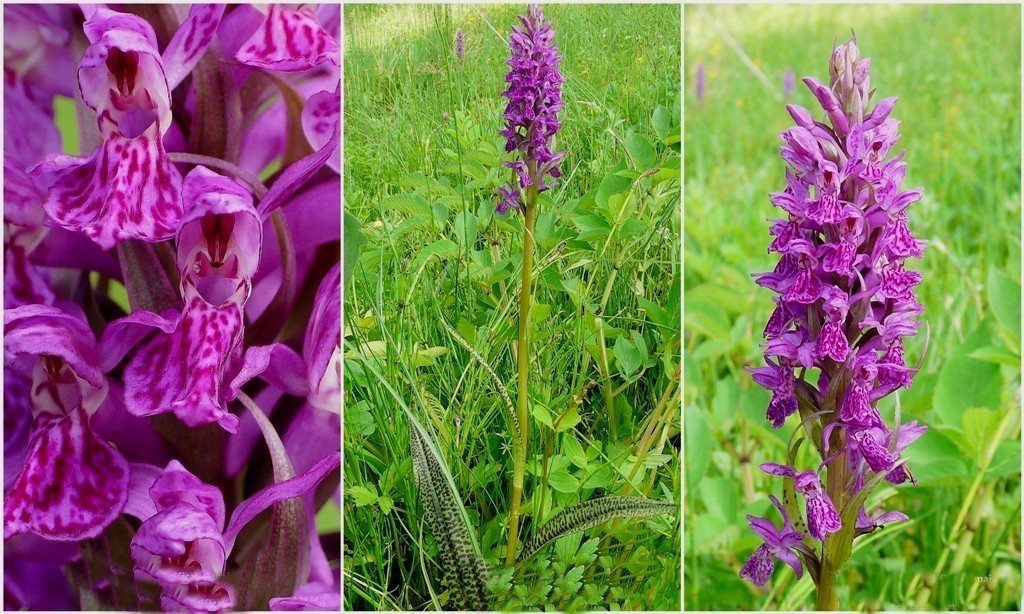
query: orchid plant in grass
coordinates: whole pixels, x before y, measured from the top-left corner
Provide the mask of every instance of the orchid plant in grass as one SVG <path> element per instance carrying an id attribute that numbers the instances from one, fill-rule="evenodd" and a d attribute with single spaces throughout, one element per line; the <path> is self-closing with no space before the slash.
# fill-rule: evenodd
<path id="1" fill-rule="evenodd" d="M 888 97 L 871 104 L 870 59 L 860 57 L 855 38 L 833 50 L 828 86 L 811 76 L 803 80 L 824 110 L 823 122 L 799 105 L 786 106 L 797 125 L 782 133 L 782 157 L 789 165 L 786 189 L 770 198 L 787 216 L 772 222 L 770 252 L 780 256 L 774 271 L 755 275 L 758 284 L 775 292 L 775 310 L 765 327 L 765 366 L 749 369 L 755 382 L 772 392 L 766 418 L 776 428 L 782 428 L 792 414 L 800 419 L 783 463 L 763 463 L 760 469 L 781 479 L 782 500 L 769 496 L 782 519 L 782 529 L 769 519 L 749 516 L 750 526 L 763 540 L 739 573 L 758 587 L 769 581 L 777 559 L 800 575 L 808 570 L 818 588 L 818 609 L 837 610 L 836 578 L 850 556 L 853 540 L 888 523 L 909 520 L 903 512 L 865 509 L 868 496 L 883 480 L 895 485 L 915 482 L 902 454 L 927 428 L 914 421 L 902 423 L 897 399 L 894 416 L 883 415 L 878 401 L 909 386 L 917 369 L 907 365 L 903 338 L 917 334 L 922 307 L 916 300 L 914 289 L 922 280 L 921 273 L 905 268 L 907 258 L 920 258 L 925 245 L 910 233 L 907 208 L 922 197 L 921 189 L 902 190 L 906 167 L 902 154 L 888 156 L 898 139 L 899 122 L 890 116 L 897 99 Z M 798 449 L 808 440 L 821 462 L 804 466 Z"/>
<path id="2" fill-rule="evenodd" d="M 128 5 L 118 12 L 101 5 L 4 6 L 4 521 L 6 606 L 34 609 L 219 610 L 339 608 L 338 537 L 318 532 L 316 515 L 337 493 L 340 456 L 340 139 L 339 12 L 338 6 Z M 78 135 L 64 129 L 71 115 L 57 110 L 72 100 Z"/>

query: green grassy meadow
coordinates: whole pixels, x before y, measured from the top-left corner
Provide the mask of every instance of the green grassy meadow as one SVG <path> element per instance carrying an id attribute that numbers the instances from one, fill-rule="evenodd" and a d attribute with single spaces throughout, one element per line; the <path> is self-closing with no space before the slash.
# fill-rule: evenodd
<path id="1" fill-rule="evenodd" d="M 521 216 L 494 215 L 496 189 L 510 179 L 501 130 L 508 33 L 525 6 L 348 5 L 345 9 L 345 153 L 346 249 L 366 239 L 345 294 L 344 539 L 344 606 L 349 610 L 451 609 L 452 590 L 441 582 L 446 558 L 425 518 L 410 451 L 410 417 L 422 425 L 446 468 L 443 481 L 454 488 L 482 557 L 493 569 L 488 584 L 494 609 L 680 609 L 680 512 L 647 518 L 611 520 L 557 541 L 523 564 L 504 566 L 512 465 L 510 421 L 499 390 L 516 397 L 515 352 L 523 243 Z M 682 504 L 680 408 L 681 220 L 679 6 L 551 5 L 543 10 L 553 24 L 562 59 L 564 109 L 556 148 L 567 150 L 561 183 L 540 196 L 530 341 L 529 430 L 521 537 L 535 536 L 538 526 L 566 507 L 605 496 L 630 494 Z M 456 31 L 465 33 L 465 57 L 455 57 Z M 472 353 L 445 328 L 446 321 L 473 349 Z"/>
<path id="2" fill-rule="evenodd" d="M 1020 155 L 1020 6 L 770 6 L 686 7 L 685 26 L 684 406 L 686 447 L 685 534 L 685 609 L 814 609 L 814 586 L 808 573 L 800 581 L 782 564 L 763 591 L 738 578 L 740 567 L 760 541 L 746 526 L 745 514 L 765 515 L 775 482 L 756 468 L 764 461 L 782 462 L 794 422 L 775 432 L 764 418 L 769 395 L 753 383 L 743 367 L 761 365 L 761 330 L 772 310 L 771 293 L 754 285 L 749 273 L 772 270 L 767 218 L 777 216 L 767 194 L 786 187 L 778 134 L 793 124 L 784 107 L 783 76 L 788 68 L 797 76 L 793 102 L 813 110 L 816 103 L 799 79 L 810 74 L 828 82 L 827 64 L 835 40 L 845 41 L 854 28 L 862 55 L 872 58 L 871 80 L 880 97 L 900 96 L 893 116 L 901 120 L 902 139 L 892 153 L 905 149 L 909 168 L 904 187 L 925 187 L 925 199 L 908 209 L 915 235 L 930 242 L 923 259 L 913 264 L 925 274 L 918 292 L 931 340 L 913 387 L 899 395 L 904 422 L 917 418 L 930 429 L 905 455 L 920 486 L 882 487 L 868 503 L 906 511 L 912 522 L 891 524 L 854 544 L 854 552 L 838 582 L 842 609 L 1020 610 L 1020 291 Z M 907 340 L 908 364 L 922 356 L 925 334 Z M 708 79 L 702 101 L 695 96 L 695 74 L 702 62 Z M 893 397 L 887 398 L 881 411 L 892 420 Z"/>

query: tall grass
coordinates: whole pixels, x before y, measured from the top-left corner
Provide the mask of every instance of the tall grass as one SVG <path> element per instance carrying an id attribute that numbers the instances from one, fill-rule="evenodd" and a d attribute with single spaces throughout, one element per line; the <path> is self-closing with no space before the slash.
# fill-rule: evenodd
<path id="1" fill-rule="evenodd" d="M 508 30 L 523 6 L 346 6 L 345 77 L 345 207 L 360 221 L 368 242 L 345 297 L 345 607 L 352 609 L 451 609 L 453 595 L 443 584 L 438 539 L 426 524 L 413 474 L 404 404 L 419 418 L 447 467 L 486 562 L 493 570 L 487 583 L 496 607 L 582 609 L 618 607 L 678 609 L 680 562 L 678 513 L 628 520 L 581 514 L 583 524 L 597 517 L 601 524 L 542 548 L 525 562 L 503 566 L 510 496 L 513 419 L 501 390 L 513 391 L 522 248 L 522 218 L 494 216 L 493 189 L 508 179 L 500 130 Z M 565 79 L 558 149 L 569 150 L 559 187 L 540 195 L 530 340 L 529 418 L 531 422 L 520 537 L 533 549 L 541 526 L 575 504 L 610 495 L 631 494 L 680 504 L 679 399 L 679 201 L 678 115 L 679 75 L 678 6 L 550 6 L 544 12 L 554 23 Z M 619 416 L 619 438 L 611 438 L 602 388 L 608 382 Z M 597 320 L 603 318 L 610 364 L 599 362 Z M 454 36 L 462 29 L 467 53 L 461 62 L 454 57 Z M 447 330 L 446 320 L 471 350 Z"/>

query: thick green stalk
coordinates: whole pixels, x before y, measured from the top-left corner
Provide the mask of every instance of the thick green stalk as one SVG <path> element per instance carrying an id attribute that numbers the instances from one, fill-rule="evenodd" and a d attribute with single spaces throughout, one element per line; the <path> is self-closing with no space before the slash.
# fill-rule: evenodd
<path id="1" fill-rule="evenodd" d="M 818 586 L 816 609 L 820 611 L 834 611 L 838 610 L 838 598 L 835 591 L 835 582 L 838 570 L 834 568 L 833 564 L 834 560 L 826 558 L 822 561 L 822 564 Z"/>
<path id="2" fill-rule="evenodd" d="M 515 444 L 518 449 L 514 455 L 512 496 L 509 519 L 509 531 L 506 563 L 512 565 L 516 560 L 516 548 L 518 540 L 518 525 L 525 472 L 525 464 L 529 427 L 528 388 L 530 311 L 532 303 L 532 276 L 537 193 L 536 189 L 531 188 L 526 191 L 524 206 L 524 227 L 522 280 L 519 301 L 519 323 L 516 364 L 518 373 L 517 402 L 517 415 L 520 426 L 520 440 Z"/>
<path id="3" fill-rule="evenodd" d="M 602 388 L 609 424 L 610 433 L 612 440 L 618 440 L 617 433 L 614 395 L 612 390 L 610 372 L 603 326 L 603 319 L 599 317 L 595 319 L 600 362 L 600 368 L 602 372 Z"/>

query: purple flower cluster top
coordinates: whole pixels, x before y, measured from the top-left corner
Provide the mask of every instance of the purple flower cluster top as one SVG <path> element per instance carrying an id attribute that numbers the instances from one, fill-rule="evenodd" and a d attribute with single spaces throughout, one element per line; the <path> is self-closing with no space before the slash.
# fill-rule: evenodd
<path id="1" fill-rule="evenodd" d="M 5 550 L 21 556 L 5 559 L 5 592 L 8 607 L 60 610 L 75 608 L 79 594 L 89 594 L 116 609 L 211 611 L 230 609 L 337 609 L 340 604 L 337 552 L 325 552 L 313 517 L 337 486 L 340 438 L 340 89 L 339 6 L 125 6 L 126 13 L 95 5 L 5 6 L 4 137 Z M 269 544 L 294 543 L 296 574 L 255 587 L 260 559 L 252 553 Z M 82 155 L 65 154 L 55 121 L 55 97 L 74 100 Z M 286 500 L 304 512 L 282 527 L 274 511 L 274 531 L 242 529 L 260 513 Z M 64 570 L 99 564 L 128 578 L 92 578 L 92 584 L 69 586 Z M 135 567 L 123 571 L 84 552 L 122 549 Z M 104 601 L 110 589 L 136 581 L 138 602 Z M 127 541 L 116 542 L 114 525 L 136 527 Z M 91 549 L 76 547 L 85 540 L 96 540 Z M 60 581 L 36 582 L 39 573 Z"/>
<path id="2" fill-rule="evenodd" d="M 922 306 L 917 302 L 914 289 L 922 280 L 921 273 L 905 268 L 907 258 L 920 258 L 925 245 L 909 232 L 907 207 L 921 199 L 922 191 L 902 189 L 906 168 L 902 154 L 888 157 L 898 138 L 899 121 L 890 116 L 897 99 L 888 97 L 870 106 L 869 58 L 862 59 L 854 39 L 833 50 L 829 86 L 810 76 L 803 80 L 823 109 L 825 121 L 817 121 L 811 111 L 792 104 L 786 107 L 797 125 L 782 133 L 781 157 L 789 164 L 786 190 L 771 195 L 771 202 L 785 213 L 785 218 L 772 221 L 770 252 L 780 255 L 774 271 L 755 275 L 758 284 L 775 292 L 775 309 L 764 330 L 766 367 L 748 368 L 755 382 L 772 392 L 766 419 L 779 429 L 794 412 L 805 422 L 820 425 L 821 440 L 814 442 L 823 460 L 821 467 L 845 462 L 846 482 L 827 492 L 819 478 L 820 469 L 803 471 L 770 462 L 760 466 L 764 472 L 789 479 L 806 504 L 808 537 L 820 541 L 843 528 L 838 509 L 877 472 L 894 485 L 914 480 L 899 456 L 926 428 L 913 422 L 890 426 L 879 412 L 878 400 L 910 384 L 916 370 L 905 363 L 903 338 L 916 334 Z M 768 554 L 788 562 L 777 546 L 757 551 L 740 574 L 759 586 L 767 582 L 772 570 Z M 872 519 L 861 509 L 856 530 L 872 531 L 877 523 L 908 519 L 900 512 L 890 512 Z M 841 494 L 843 501 L 834 501 L 828 493 Z M 751 517 L 752 526 L 768 521 Z"/>
<path id="3" fill-rule="evenodd" d="M 560 128 L 558 113 L 562 109 L 561 85 L 564 81 L 558 67 L 560 60 L 550 21 L 545 21 L 539 5 L 530 5 L 526 16 L 519 16 L 523 28 L 515 26 L 510 37 L 511 58 L 507 62 L 510 68 L 506 76 L 507 89 L 502 94 L 508 101 L 503 116 L 507 125 L 500 133 L 506 140 L 506 153 L 516 152 L 518 159 L 504 163 L 515 172 L 517 178 L 501 188 L 502 200 L 496 209 L 498 213 L 505 214 L 510 210 L 521 211 L 524 204 L 523 191 L 542 192 L 553 185 L 553 180 L 562 176 L 558 165 L 565 155 L 566 151 L 552 151 L 555 136 Z"/>

